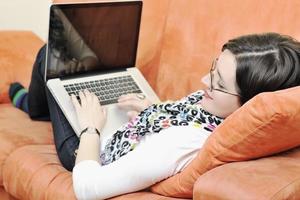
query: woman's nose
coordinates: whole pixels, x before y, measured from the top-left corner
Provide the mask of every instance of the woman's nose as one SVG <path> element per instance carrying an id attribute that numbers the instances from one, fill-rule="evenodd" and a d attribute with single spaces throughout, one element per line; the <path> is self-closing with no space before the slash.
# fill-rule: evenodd
<path id="1" fill-rule="evenodd" d="M 210 87 L 210 75 L 209 74 L 205 75 L 203 78 L 202 76 L 201 82 L 203 83 L 208 87 Z"/>

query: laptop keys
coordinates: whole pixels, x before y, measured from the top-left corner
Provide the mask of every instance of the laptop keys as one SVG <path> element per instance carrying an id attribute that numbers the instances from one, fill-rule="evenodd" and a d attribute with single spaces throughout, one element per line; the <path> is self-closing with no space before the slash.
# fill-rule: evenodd
<path id="1" fill-rule="evenodd" d="M 115 103 L 117 103 L 117 100 L 121 95 L 129 93 L 142 93 L 142 92 L 131 76 L 126 76 L 122 77 L 119 77 L 100 80 L 98 80 L 87 82 L 78 83 L 67 85 L 64 86 L 69 95 L 73 94 L 76 95 L 77 99 L 79 99 L 79 94 L 78 96 L 79 91 L 81 91 L 85 89 L 87 89 L 91 92 L 95 93 L 99 100 L 101 105 L 105 105 Z"/>

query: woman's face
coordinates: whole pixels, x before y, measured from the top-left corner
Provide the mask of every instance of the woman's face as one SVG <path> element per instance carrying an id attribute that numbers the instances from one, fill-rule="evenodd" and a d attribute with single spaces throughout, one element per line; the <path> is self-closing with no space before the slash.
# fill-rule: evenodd
<path id="1" fill-rule="evenodd" d="M 239 98 L 240 97 L 234 94 L 238 94 L 238 90 L 236 84 L 236 61 L 234 55 L 228 50 L 224 50 L 219 57 L 215 62 L 214 69 L 211 73 L 212 73 L 212 86 L 211 83 L 211 78 L 210 74 L 208 74 L 202 78 L 202 82 L 206 84 L 209 87 L 205 91 L 204 97 L 200 103 L 204 109 L 214 115 L 224 118 L 228 116 L 240 107 Z"/>

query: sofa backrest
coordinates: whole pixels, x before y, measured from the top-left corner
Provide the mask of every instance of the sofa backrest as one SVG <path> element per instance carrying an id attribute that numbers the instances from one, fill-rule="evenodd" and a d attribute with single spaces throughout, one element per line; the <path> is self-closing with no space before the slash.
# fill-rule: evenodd
<path id="1" fill-rule="evenodd" d="M 295 8 L 300 7 L 300 1 L 296 0 L 283 1 L 279 0 L 267 0 L 263 1 L 257 0 L 230 0 L 226 1 L 212 0 L 191 0 L 187 1 L 177 0 L 143 0 L 144 4 L 142 17 L 140 38 L 138 50 L 137 65 L 141 70 L 154 89 L 162 100 L 171 99 L 177 99 L 191 92 L 203 87 L 200 78 L 209 71 L 211 60 L 219 55 L 221 47 L 227 40 L 240 35 L 245 34 L 261 32 L 277 32 L 290 35 L 300 40 L 300 33 L 299 24 L 300 12 Z M 43 45 L 41 41 L 30 42 L 26 36 L 15 36 L 20 40 L 7 39 L 7 35 L 0 38 L 1 42 L 0 54 L 2 58 L 0 64 L 0 103 L 9 100 L 4 96 L 9 80 L 22 80 L 23 84 L 28 84 L 30 76 L 31 70 L 27 71 L 31 66 L 38 48 Z M 13 70 L 18 72 L 16 73 L 6 72 L 7 68 L 17 69 L 20 67 L 26 69 L 24 73 L 19 73 L 21 70 Z M 66 2 L 81 2 L 84 0 L 53 0 L 57 3 Z M 10 56 L 12 52 L 20 54 L 17 58 Z M 180 81 L 181 87 L 176 87 Z M 98 0 L 85 0 L 88 1 L 100 1 Z M 12 62 L 11 58 L 17 59 Z M 6 79 L 8 75 L 11 79 Z M 20 42 L 23 38 L 24 42 Z"/>
<path id="2" fill-rule="evenodd" d="M 298 28 L 300 24 L 300 1 L 296 0 L 283 1 L 281 0 L 228 0 L 224 1 L 220 0 L 190 0 L 186 1 L 178 0 L 144 0 L 144 10 L 143 14 L 140 47 L 138 64 L 147 77 L 162 100 L 179 98 L 204 86 L 200 82 L 200 77 L 207 73 L 211 64 L 212 59 L 218 56 L 221 50 L 222 45 L 231 38 L 245 34 L 265 32 L 277 32 L 289 35 L 300 40 L 300 29 Z"/>
<path id="3" fill-rule="evenodd" d="M 8 92 L 9 84 L 16 81 L 20 82 L 27 87 L 31 76 L 32 66 L 35 59 L 36 54 L 39 49 L 43 44 L 42 40 L 35 35 L 31 32 L 27 31 L 0 31 L 0 103 L 6 103 L 10 102 L 8 96 Z"/>

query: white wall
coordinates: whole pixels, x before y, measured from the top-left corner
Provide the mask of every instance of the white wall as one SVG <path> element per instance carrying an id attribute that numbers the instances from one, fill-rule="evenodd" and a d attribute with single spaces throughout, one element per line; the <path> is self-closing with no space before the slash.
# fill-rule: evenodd
<path id="1" fill-rule="evenodd" d="M 47 36 L 48 21 L 49 15 L 49 8 L 50 0 L 0 0 L 0 30 L 30 30 L 40 37 L 41 39 L 45 41 Z"/>

